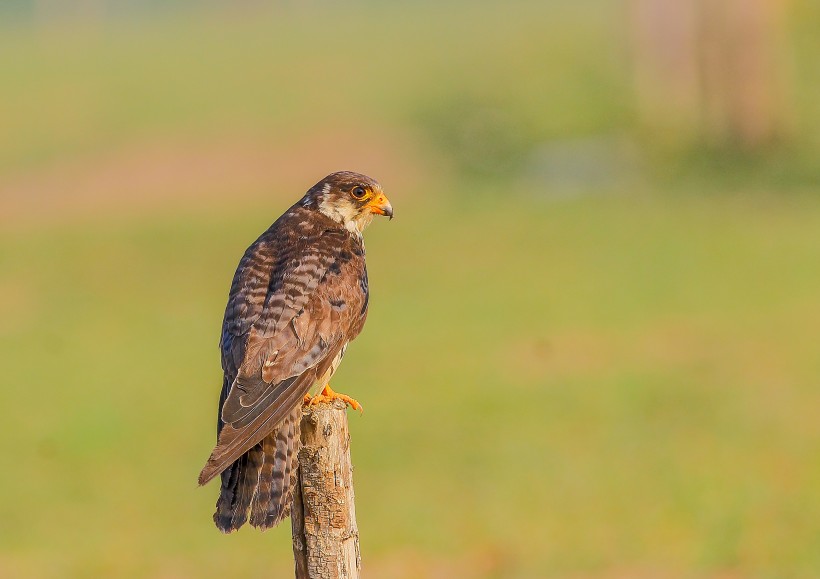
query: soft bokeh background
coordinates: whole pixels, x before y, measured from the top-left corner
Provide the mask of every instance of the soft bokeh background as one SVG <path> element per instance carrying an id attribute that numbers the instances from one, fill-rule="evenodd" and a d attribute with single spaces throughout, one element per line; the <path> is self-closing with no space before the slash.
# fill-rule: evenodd
<path id="1" fill-rule="evenodd" d="M 366 413 L 350 416 L 363 561 L 368 578 L 820 577 L 820 6 L 812 0 L 606 0 L 394 2 L 139 2 L 135 0 L 5 0 L 0 6 L 0 343 L 2 427 L 0 493 L 0 577 L 285 577 L 291 574 L 290 525 L 262 535 L 251 528 L 225 538 L 210 523 L 216 487 L 196 488 L 195 478 L 211 448 L 220 375 L 216 344 L 229 282 L 245 246 L 325 173 L 343 168 L 366 172 L 383 181 L 398 218 L 375 223 L 367 233 L 372 296 L 369 324 L 348 355 L 333 385 L 364 402 Z"/>

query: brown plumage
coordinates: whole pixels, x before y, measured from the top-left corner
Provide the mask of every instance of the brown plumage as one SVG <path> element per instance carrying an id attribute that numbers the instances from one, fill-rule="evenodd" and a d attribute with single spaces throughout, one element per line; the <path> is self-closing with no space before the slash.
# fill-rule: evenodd
<path id="1" fill-rule="evenodd" d="M 262 529 L 274 526 L 289 514 L 300 439 L 299 428 L 303 398 L 317 381 L 325 384 L 338 366 L 348 343 L 360 333 L 367 315 L 368 287 L 362 231 L 376 214 L 392 216 L 392 208 L 377 182 L 366 176 L 346 171 L 330 175 L 315 185 L 248 248 L 240 262 L 231 287 L 220 340 L 224 377 L 219 407 L 217 444 L 198 478 L 201 486 L 220 473 L 222 484 L 213 521 L 222 532 L 235 531 L 247 521 Z"/>

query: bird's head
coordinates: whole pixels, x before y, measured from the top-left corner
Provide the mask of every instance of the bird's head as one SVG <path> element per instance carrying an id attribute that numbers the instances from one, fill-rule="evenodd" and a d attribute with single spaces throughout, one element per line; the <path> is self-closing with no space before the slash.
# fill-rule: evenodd
<path id="1" fill-rule="evenodd" d="M 384 215 L 392 219 L 393 210 L 379 183 L 368 176 L 353 172 L 343 171 L 330 174 L 315 185 L 308 191 L 302 201 L 303 206 L 314 208 L 354 233 L 361 233 L 372 220 L 374 215 Z"/>

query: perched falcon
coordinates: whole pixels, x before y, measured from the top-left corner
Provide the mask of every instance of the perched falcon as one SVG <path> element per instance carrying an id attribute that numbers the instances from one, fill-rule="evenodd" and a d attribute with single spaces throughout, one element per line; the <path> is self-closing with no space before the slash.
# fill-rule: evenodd
<path id="1" fill-rule="evenodd" d="M 221 488 L 214 518 L 217 528 L 226 533 L 238 529 L 250 518 L 251 525 L 263 529 L 273 527 L 289 514 L 300 436 L 300 423 L 303 403 L 339 398 L 358 409 L 357 401 L 332 391 L 327 383 L 338 366 L 349 342 L 361 332 L 368 311 L 368 283 L 362 232 L 376 214 L 392 218 L 393 210 L 380 185 L 370 177 L 352 172 L 335 172 L 318 182 L 247 249 L 234 275 L 223 323 L 220 346 L 224 378 L 219 404 L 217 444 L 198 478 L 202 486 L 221 473 Z M 326 388 L 311 400 L 308 392 L 316 382 Z"/>

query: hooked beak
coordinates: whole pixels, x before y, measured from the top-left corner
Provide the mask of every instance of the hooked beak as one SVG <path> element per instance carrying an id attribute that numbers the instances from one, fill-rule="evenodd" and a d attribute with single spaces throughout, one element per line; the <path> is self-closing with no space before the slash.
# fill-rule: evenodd
<path id="1" fill-rule="evenodd" d="M 375 214 L 387 216 L 392 220 L 393 216 L 393 208 L 386 196 L 380 191 L 367 205 L 371 212 Z"/>

